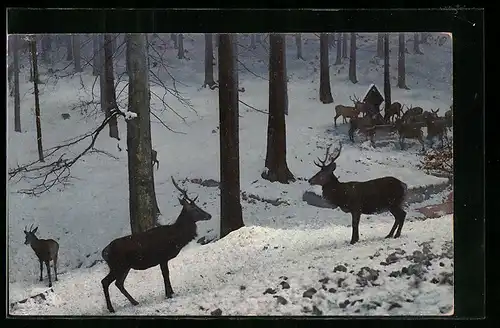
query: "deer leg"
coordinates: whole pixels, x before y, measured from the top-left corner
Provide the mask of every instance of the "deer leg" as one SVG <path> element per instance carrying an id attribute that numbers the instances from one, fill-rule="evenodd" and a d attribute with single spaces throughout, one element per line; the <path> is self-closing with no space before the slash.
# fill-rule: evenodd
<path id="1" fill-rule="evenodd" d="M 135 306 L 139 304 L 127 291 L 124 286 L 124 282 L 130 270 L 131 269 L 128 269 L 116 278 L 115 284 L 120 291 L 131 303 L 131 304 Z"/>
<path id="2" fill-rule="evenodd" d="M 398 217 L 398 225 L 397 230 L 394 236 L 394 238 L 398 238 L 400 237 L 402 228 L 406 217 L 406 213 L 403 209 L 399 208 L 398 207 L 397 212 L 399 212 Z"/>
<path id="3" fill-rule="evenodd" d="M 418 139 L 418 140 L 422 146 L 422 152 L 426 151 L 425 150 L 425 144 L 422 137 L 420 136 Z"/>
<path id="4" fill-rule="evenodd" d="M 45 262 L 48 274 L 49 283 L 49 287 L 52 287 L 51 275 L 50 268 L 50 261 L 47 261 Z"/>
<path id="5" fill-rule="evenodd" d="M 404 138 L 400 138 L 399 141 L 401 150 L 404 150 Z"/>
<path id="6" fill-rule="evenodd" d="M 336 115 L 334 118 L 334 126 L 336 127 L 337 126 L 336 122 L 337 118 L 341 115 Z"/>
<path id="7" fill-rule="evenodd" d="M 166 262 L 160 264 L 161 269 L 164 280 L 166 297 L 168 298 L 172 298 L 173 290 L 170 282 L 169 275 L 168 262 Z"/>
<path id="8" fill-rule="evenodd" d="M 354 244 L 359 241 L 359 224 L 361 213 L 357 212 L 353 212 L 352 214 L 351 212 L 352 220 L 352 235 L 350 243 L 351 245 Z"/>
<path id="9" fill-rule="evenodd" d="M 112 313 L 116 312 L 115 311 L 111 303 L 109 293 L 109 286 L 112 282 L 116 280 L 116 276 L 114 272 L 114 271 L 111 270 L 109 274 L 101 281 L 103 288 L 105 298 L 108 311 Z"/>
<path id="10" fill-rule="evenodd" d="M 42 260 L 39 260 L 40 266 L 40 276 L 39 281 L 43 281 L 43 264 Z"/>

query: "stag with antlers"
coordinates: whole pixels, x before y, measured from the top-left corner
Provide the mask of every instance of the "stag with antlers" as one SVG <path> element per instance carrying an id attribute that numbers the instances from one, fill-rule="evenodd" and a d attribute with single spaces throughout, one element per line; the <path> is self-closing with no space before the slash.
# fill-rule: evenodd
<path id="1" fill-rule="evenodd" d="M 350 245 L 359 241 L 359 225 L 361 214 L 377 214 L 389 211 L 395 217 L 395 222 L 386 238 L 392 237 L 396 238 L 400 237 L 406 215 L 403 206 L 407 190 L 407 185 L 395 177 L 388 176 L 360 182 L 361 181 L 340 182 L 334 173 L 336 166 L 336 159 L 340 156 L 342 145 L 341 143 L 336 152 L 329 155 L 330 145 L 326 150 L 325 159 L 313 163 L 321 169 L 308 181 L 310 185 L 320 185 L 322 188 L 322 196 L 333 205 L 338 206 L 343 212 L 352 214 L 352 235 Z"/>
<path id="2" fill-rule="evenodd" d="M 57 265 L 59 245 L 55 240 L 51 239 L 41 239 L 37 238 L 36 233 L 39 227 L 33 228 L 33 223 L 28 230 L 25 226 L 24 232 L 25 236 L 25 245 L 30 245 L 34 251 L 39 260 L 40 268 L 40 276 L 39 280 L 43 282 L 43 264 L 45 263 L 47 270 L 48 277 L 49 281 L 49 287 L 52 287 L 52 283 L 50 265 L 50 261 L 54 261 L 53 262 L 55 281 L 58 281 L 57 274 Z"/>

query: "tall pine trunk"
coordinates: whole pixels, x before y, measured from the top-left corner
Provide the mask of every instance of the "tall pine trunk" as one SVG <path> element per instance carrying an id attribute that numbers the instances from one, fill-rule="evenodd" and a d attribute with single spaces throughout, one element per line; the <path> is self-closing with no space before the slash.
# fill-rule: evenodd
<path id="1" fill-rule="evenodd" d="M 342 62 L 342 40 L 341 33 L 337 33 L 337 51 L 335 65 L 340 65 Z"/>
<path id="2" fill-rule="evenodd" d="M 75 72 L 80 73 L 78 72 L 83 72 L 81 64 L 81 53 L 80 34 L 74 34 L 72 38 L 73 38 L 72 42 L 73 46 L 73 51 L 75 67 Z"/>
<path id="3" fill-rule="evenodd" d="M 214 80 L 213 63 L 213 37 L 211 33 L 205 33 L 205 80 L 203 85 L 205 88 L 208 84 L 209 88 L 211 88 L 216 84 Z"/>
<path id="4" fill-rule="evenodd" d="M 302 48 L 301 35 L 300 33 L 296 33 L 295 36 L 296 45 L 297 49 L 297 59 L 301 59 L 304 60 L 302 53 Z"/>
<path id="5" fill-rule="evenodd" d="M 220 198 L 221 206 L 220 229 L 220 238 L 224 237 L 231 232 L 236 230 L 244 226 L 240 197 L 239 142 L 239 119 L 238 92 L 237 51 L 235 35 L 229 34 L 219 34 L 218 60 L 219 64 L 219 115 L 220 137 Z"/>
<path id="6" fill-rule="evenodd" d="M 406 85 L 405 78 L 405 37 L 404 33 L 399 33 L 398 57 L 398 88 L 404 89 L 408 89 Z"/>
<path id="7" fill-rule="evenodd" d="M 269 108 L 268 121 L 267 148 L 265 164 L 267 170 L 262 173 L 262 178 L 266 179 L 272 182 L 277 181 L 283 183 L 288 183 L 296 180 L 287 165 L 286 158 L 286 131 L 285 118 L 286 96 L 285 87 L 286 89 L 285 56 L 285 42 L 283 34 L 272 34 L 269 35 L 270 45 L 269 72 Z"/>
<path id="8" fill-rule="evenodd" d="M 113 60 L 112 41 L 112 36 L 109 34 L 104 34 L 103 54 L 102 59 L 104 66 L 102 69 L 101 79 L 103 80 L 103 92 L 100 97 L 104 97 L 104 100 L 106 117 L 110 116 L 112 109 L 118 109 L 114 84 Z M 117 121 L 116 116 L 109 120 L 109 136 L 120 141 Z"/>
<path id="9" fill-rule="evenodd" d="M 414 49 L 413 49 L 415 54 L 423 54 L 421 50 L 420 50 L 419 33 L 414 33 L 414 39 L 413 46 L 414 44 Z"/>
<path id="10" fill-rule="evenodd" d="M 153 174 L 151 151 L 152 149 L 149 99 L 149 87 L 146 51 L 146 36 L 142 33 L 135 33 L 127 36 L 127 63 L 129 75 L 129 106 L 128 110 L 138 114 L 135 119 L 127 121 L 127 136 L 129 183 L 129 203 L 131 230 L 133 234 L 145 231 L 157 225 L 157 219 L 158 215 Z"/>
<path id="11" fill-rule="evenodd" d="M 385 33 L 384 40 L 384 89 L 385 111 L 387 112 L 391 104 L 391 90 L 390 79 L 389 58 L 389 33 Z"/>
<path id="12" fill-rule="evenodd" d="M 356 70 L 356 33 L 351 33 L 350 55 L 349 68 L 349 79 L 353 84 L 357 83 Z"/>
<path id="13" fill-rule="evenodd" d="M 250 36 L 250 48 L 252 49 L 256 49 L 255 35 L 253 32 Z"/>
<path id="14" fill-rule="evenodd" d="M 68 61 L 72 61 L 74 57 L 73 51 L 74 51 L 73 39 L 73 35 L 65 35 L 66 47 L 67 51 L 67 55 L 66 60 Z"/>
<path id="15" fill-rule="evenodd" d="M 333 102 L 333 98 L 331 93 L 330 78 L 329 68 L 329 64 L 328 33 L 321 33 L 320 36 L 320 80 L 319 97 L 320 101 L 324 104 L 328 104 Z"/>
<path id="16" fill-rule="evenodd" d="M 178 53 L 177 55 L 178 59 L 184 59 L 185 57 L 184 53 L 183 40 L 184 39 L 183 34 L 179 34 L 178 37 Z"/>
<path id="17" fill-rule="evenodd" d="M 12 73 L 14 75 L 10 78 L 13 79 L 14 111 L 14 130 L 17 132 L 21 132 L 20 106 L 20 99 L 19 76 L 19 35 L 12 35 L 12 45 L 13 62 Z"/>
<path id="18" fill-rule="evenodd" d="M 39 101 L 38 76 L 37 50 L 36 42 L 33 38 L 30 42 L 31 55 L 33 71 L 34 79 L 33 83 L 34 85 L 35 111 L 36 122 L 37 142 L 38 153 L 40 162 L 44 162 L 44 158 L 42 142 L 41 119 L 40 106 Z"/>
<path id="19" fill-rule="evenodd" d="M 342 52 L 342 58 L 347 58 L 347 48 L 348 41 L 347 43 L 348 33 L 343 33 Z"/>
<path id="20" fill-rule="evenodd" d="M 384 40 L 383 33 L 378 33 L 377 36 L 377 57 L 382 58 L 383 58 L 384 54 L 383 49 Z"/>

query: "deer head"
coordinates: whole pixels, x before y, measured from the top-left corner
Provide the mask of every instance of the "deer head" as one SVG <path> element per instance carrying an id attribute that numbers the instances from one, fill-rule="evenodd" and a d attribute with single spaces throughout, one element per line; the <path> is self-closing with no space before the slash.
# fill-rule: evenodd
<path id="1" fill-rule="evenodd" d="M 24 230 L 25 238 L 25 245 L 31 244 L 32 242 L 38 239 L 35 235 L 38 229 L 38 227 L 32 229 L 33 227 L 33 223 L 27 231 L 26 227 L 27 228 L 26 226 Z"/>
<path id="2" fill-rule="evenodd" d="M 320 171 L 318 172 L 311 178 L 308 181 L 310 185 L 320 185 L 322 186 L 326 184 L 331 181 L 332 177 L 334 177 L 333 173 L 336 169 L 336 165 L 335 160 L 339 157 L 342 147 L 341 142 L 338 149 L 334 153 L 330 154 L 329 152 L 331 145 L 327 146 L 325 157 L 324 161 L 318 158 L 319 164 L 314 160 L 314 164 L 320 168 Z"/>
<path id="3" fill-rule="evenodd" d="M 181 211 L 185 213 L 195 221 L 205 221 L 211 219 L 211 215 L 198 207 L 195 203 L 198 198 L 198 196 L 193 199 L 189 198 L 187 194 L 187 189 L 181 189 L 175 181 L 173 177 L 171 177 L 173 183 L 176 189 L 181 192 L 183 198 L 178 198 L 180 203 L 184 209 Z"/>
<path id="4" fill-rule="evenodd" d="M 433 115 L 431 116 L 438 117 L 439 107 L 435 112 L 432 108 L 431 111 Z"/>

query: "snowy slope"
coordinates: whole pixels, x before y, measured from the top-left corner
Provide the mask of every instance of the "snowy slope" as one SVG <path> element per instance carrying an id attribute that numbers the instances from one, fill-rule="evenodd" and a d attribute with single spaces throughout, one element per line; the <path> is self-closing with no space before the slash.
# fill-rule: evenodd
<path id="1" fill-rule="evenodd" d="M 408 149 L 402 152 L 393 136 L 376 137 L 377 146 L 373 148 L 358 135 L 354 144 L 347 141 L 347 124 L 340 124 L 336 130 L 333 126 L 333 107 L 337 104 L 351 105 L 349 97 L 355 94 L 361 98 L 372 82 L 382 89 L 383 65 L 375 59 L 376 34 L 361 34 L 358 41 L 357 75 L 359 83 L 355 85 L 347 81 L 348 59 L 341 65 L 331 65 L 331 81 L 334 104 L 323 105 L 318 101 L 319 81 L 319 41 L 313 34 L 303 34 L 304 61 L 295 59 L 294 39 L 287 37 L 287 64 L 289 79 L 289 114 L 287 118 L 287 155 L 289 168 L 299 180 L 289 185 L 271 183 L 259 178 L 264 166 L 267 124 L 267 116 L 240 103 L 240 162 L 243 215 L 246 225 L 266 231 L 294 231 L 298 236 L 303 231 L 343 230 L 343 235 L 331 240 L 335 244 L 348 239 L 350 216 L 338 210 L 320 208 L 309 205 L 302 200 L 302 194 L 310 188 L 305 180 L 317 172 L 312 160 L 323 155 L 326 145 L 343 141 L 343 151 L 337 162 L 337 173 L 341 181 L 369 179 L 385 175 L 397 176 L 412 188 L 444 184 L 448 180 L 427 175 L 416 167 L 421 157 L 417 143 L 408 140 Z M 15 301 L 34 293 L 37 285 L 38 263 L 32 250 L 24 244 L 23 228 L 33 223 L 39 226 L 39 238 L 55 238 L 60 243 L 59 272 L 66 272 L 55 286 L 58 297 L 62 297 L 58 285 L 69 283 L 84 272 L 106 271 L 99 262 L 101 249 L 114 238 L 129 234 L 127 160 L 125 151 L 118 151 L 117 141 L 109 138 L 105 129 L 96 142 L 96 148 L 110 152 L 117 160 L 101 154 L 89 154 L 72 168 L 72 184 L 36 197 L 19 194 L 18 190 L 29 186 L 27 181 L 9 181 L 8 197 L 9 279 L 10 300 Z M 218 236 L 219 191 L 218 187 L 206 187 L 183 179 L 219 179 L 218 93 L 202 88 L 204 67 L 204 35 L 186 34 L 185 47 L 189 60 L 179 60 L 171 43 L 158 41 L 153 56 L 160 56 L 176 81 L 176 87 L 193 108 L 188 108 L 167 92 L 164 101 L 184 118 L 180 119 L 156 97 L 152 97 L 152 109 L 170 128 L 183 133 L 172 133 L 152 116 L 153 145 L 161 164 L 155 173 L 156 191 L 163 224 L 172 223 L 180 211 L 175 190 L 170 181 L 171 174 L 193 193 L 199 195 L 199 204 L 213 216 L 212 221 L 199 223 L 199 235 L 212 239 Z M 44 149 L 52 147 L 95 128 L 104 117 L 98 110 L 98 86 L 88 66 L 83 73 L 59 78 L 49 77 L 41 67 L 42 81 L 40 100 Z M 440 47 L 432 38 L 429 45 L 420 45 L 424 55 L 407 55 L 407 83 L 411 90 L 392 89 L 394 101 L 425 108 L 440 108 L 441 116 L 451 103 L 452 78 L 451 40 Z M 260 110 L 268 111 L 267 51 L 261 44 L 254 50 L 248 48 L 250 38 L 243 34 L 239 38 L 240 84 L 246 91 L 240 95 L 240 100 Z M 12 168 L 37 158 L 32 86 L 25 78 L 28 72 L 26 67 L 21 78 L 21 106 L 23 134 L 12 133 L 13 111 L 11 97 L 8 104 L 8 167 Z M 439 203 L 446 195 L 447 190 L 434 195 L 420 204 L 409 204 L 407 221 L 403 233 L 413 224 L 427 231 L 422 215 L 415 211 L 415 207 Z M 115 66 L 120 81 L 117 87 L 120 105 L 125 108 L 127 100 L 126 80 L 121 76 L 124 66 L 123 55 Z M 383 214 L 361 219 L 390 229 L 393 218 Z M 391 40 L 391 74 L 395 78 L 397 41 L 397 36 Z M 125 149 L 126 124 L 119 118 L 120 148 Z M 159 64 L 157 74 L 172 89 L 173 81 Z M 385 234 L 361 227 L 362 236 L 380 236 Z M 68 156 L 77 153 L 89 144 L 85 142 L 68 150 Z M 254 199 L 248 195 L 280 202 L 277 206 Z M 153 82 L 152 90 L 162 98 L 165 92 Z M 204 252 L 227 240 L 199 248 Z M 330 50 L 330 64 L 335 63 L 335 48 Z M 87 284 L 99 283 L 102 275 L 98 274 Z M 61 120 L 61 113 L 71 113 L 70 120 Z M 135 286 L 133 275 L 151 273 L 132 273 L 128 285 Z M 414 243 L 425 241 L 415 233 Z M 90 57 L 88 43 L 83 50 Z M 65 58 L 62 49 L 57 58 Z M 169 35 L 160 35 L 165 41 Z"/>
<path id="2" fill-rule="evenodd" d="M 163 281 L 159 267 L 144 271 L 131 271 L 124 286 L 140 302 L 137 307 L 132 306 L 113 284 L 110 288 L 111 299 L 117 312 L 113 315 L 208 315 L 216 309 L 222 310 L 222 315 L 307 315 L 316 307 L 324 315 L 427 315 L 452 314 L 453 288 L 449 275 L 453 272 L 452 251 L 452 215 L 437 219 L 407 223 L 401 239 L 384 239 L 391 225 L 362 222 L 361 227 L 361 241 L 353 246 L 349 245 L 350 229 L 333 225 L 319 229 L 277 229 L 255 226 L 242 228 L 216 243 L 195 247 L 189 247 L 169 262 L 174 298 L 165 300 Z M 32 299 L 12 307 L 10 313 L 16 315 L 108 315 L 100 281 L 108 273 L 106 264 L 99 264 L 90 269 L 78 269 L 63 275 L 44 300 Z M 19 299 L 46 290 L 38 284 L 26 290 L 12 291 Z M 303 294 L 311 288 L 316 290 L 310 298 Z"/>

